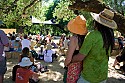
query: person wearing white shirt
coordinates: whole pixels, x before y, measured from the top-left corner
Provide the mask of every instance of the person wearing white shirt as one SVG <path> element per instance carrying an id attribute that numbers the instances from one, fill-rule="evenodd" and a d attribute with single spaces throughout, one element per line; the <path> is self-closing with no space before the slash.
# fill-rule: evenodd
<path id="1" fill-rule="evenodd" d="M 67 49 L 68 49 L 68 45 L 70 40 L 69 41 L 69 37 L 66 37 L 63 43 L 64 44 L 64 48 Z"/>
<path id="2" fill-rule="evenodd" d="M 30 50 L 31 43 L 27 38 L 29 37 L 26 35 L 24 35 L 24 38 L 21 42 L 22 46 L 22 50 L 24 47 L 28 47 Z"/>
<path id="3" fill-rule="evenodd" d="M 56 53 L 52 50 L 50 49 L 52 49 L 52 45 L 48 44 L 47 45 L 46 51 L 45 49 L 42 53 L 43 56 L 44 54 L 44 61 L 47 62 L 53 62 L 53 56 L 52 55 Z"/>

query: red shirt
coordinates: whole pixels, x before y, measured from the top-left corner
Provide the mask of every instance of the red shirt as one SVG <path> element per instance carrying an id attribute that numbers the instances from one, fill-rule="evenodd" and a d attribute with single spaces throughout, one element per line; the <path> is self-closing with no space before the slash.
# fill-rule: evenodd
<path id="1" fill-rule="evenodd" d="M 29 83 L 29 79 L 33 74 L 34 72 L 28 69 L 20 68 L 18 68 L 16 74 L 16 83 Z"/>

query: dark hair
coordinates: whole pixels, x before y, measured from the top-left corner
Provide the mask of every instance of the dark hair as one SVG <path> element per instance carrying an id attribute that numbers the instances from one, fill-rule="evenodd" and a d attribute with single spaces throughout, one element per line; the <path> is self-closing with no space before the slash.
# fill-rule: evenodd
<path id="1" fill-rule="evenodd" d="M 29 49 L 30 48 L 27 47 L 23 48 L 22 52 L 22 56 L 28 56 L 29 54 Z"/>
<path id="2" fill-rule="evenodd" d="M 29 37 L 26 35 L 24 35 L 24 39 L 27 39 Z"/>
<path id="3" fill-rule="evenodd" d="M 13 36 L 12 35 L 11 40 L 15 40 L 15 36 Z"/>
<path id="4" fill-rule="evenodd" d="M 19 42 L 21 40 L 16 40 L 14 41 Z"/>
<path id="5" fill-rule="evenodd" d="M 108 56 L 108 51 L 111 46 L 111 52 L 112 52 L 114 45 L 114 34 L 113 29 L 107 27 L 101 24 L 96 21 L 94 21 L 94 27 L 98 29 L 98 30 L 102 35 L 103 40 L 104 44 L 104 45 L 102 46 L 106 48 L 106 53 Z"/>
<path id="6" fill-rule="evenodd" d="M 78 35 L 77 33 L 78 39 L 78 43 L 80 49 L 82 45 L 85 37 L 87 35 Z"/>

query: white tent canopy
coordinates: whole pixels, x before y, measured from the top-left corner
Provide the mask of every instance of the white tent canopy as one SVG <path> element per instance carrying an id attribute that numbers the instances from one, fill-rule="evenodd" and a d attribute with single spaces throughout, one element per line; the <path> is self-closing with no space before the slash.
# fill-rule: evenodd
<path id="1" fill-rule="evenodd" d="M 37 23 L 50 24 L 55 24 L 57 23 L 52 23 L 52 21 L 51 20 L 45 21 L 43 22 L 36 18 L 32 16 L 32 23 Z"/>

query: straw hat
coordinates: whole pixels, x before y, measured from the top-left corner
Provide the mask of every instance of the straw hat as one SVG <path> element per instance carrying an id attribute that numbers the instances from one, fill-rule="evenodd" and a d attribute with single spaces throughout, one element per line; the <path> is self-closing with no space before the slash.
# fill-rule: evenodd
<path id="1" fill-rule="evenodd" d="M 103 10 L 103 11 L 98 14 L 94 13 L 91 13 L 92 17 L 98 22 L 103 25 L 113 29 L 117 29 L 117 25 L 115 21 L 113 20 L 114 14 L 115 13 L 110 10 L 106 9 Z"/>
<path id="2" fill-rule="evenodd" d="M 46 50 L 49 50 L 53 48 L 52 45 L 48 44 L 47 43 Z"/>
<path id="3" fill-rule="evenodd" d="M 85 35 L 88 31 L 86 27 L 86 20 L 83 15 L 81 15 L 77 16 L 74 20 L 73 18 L 71 21 L 70 20 L 67 26 L 69 31 L 73 33 L 81 35 Z"/>
<path id="4" fill-rule="evenodd" d="M 28 66 L 32 65 L 33 61 L 32 63 L 28 57 L 23 57 L 20 63 L 18 64 L 22 67 Z"/>

